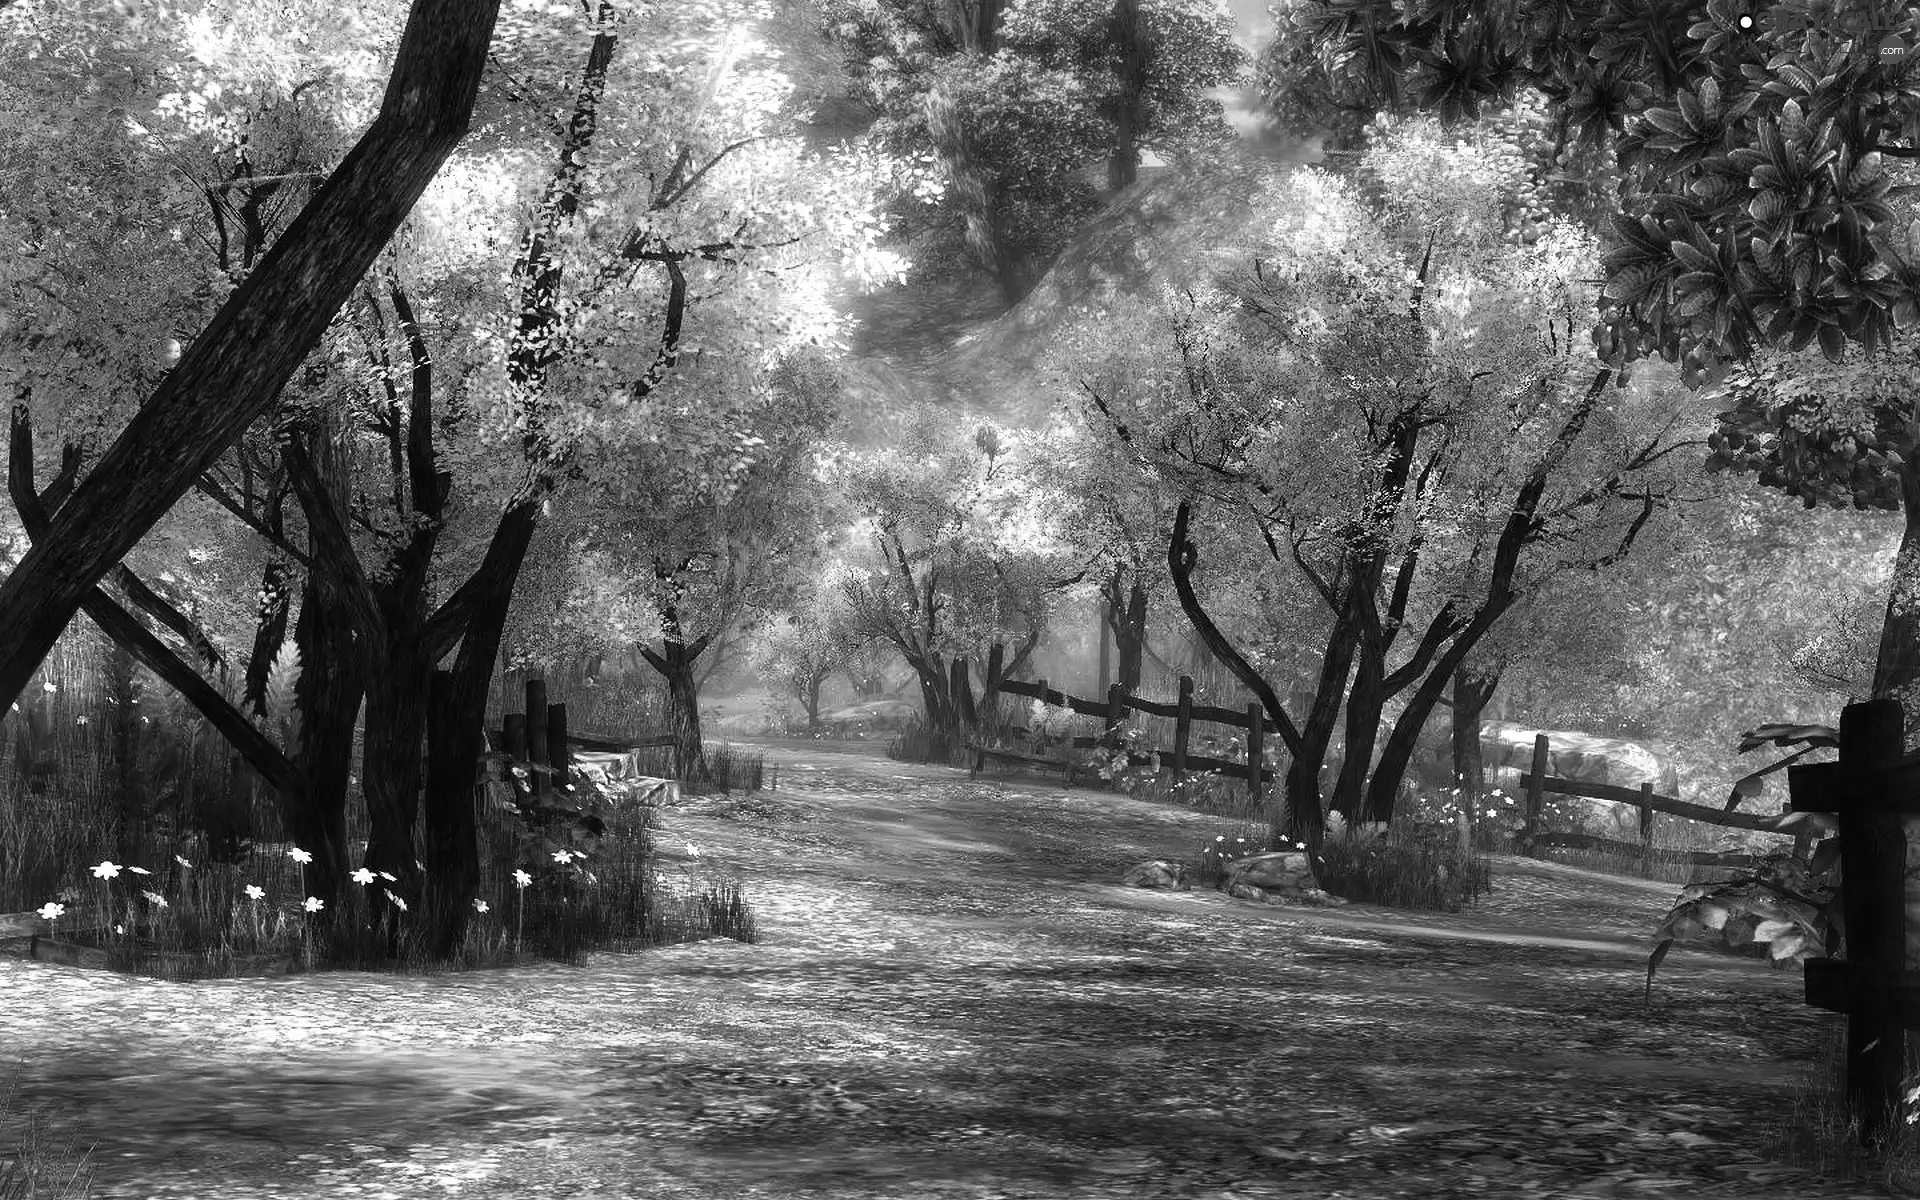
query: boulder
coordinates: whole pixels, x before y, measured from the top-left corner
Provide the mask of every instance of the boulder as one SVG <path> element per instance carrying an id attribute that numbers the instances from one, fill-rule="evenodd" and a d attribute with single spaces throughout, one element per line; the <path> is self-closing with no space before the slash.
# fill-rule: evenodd
<path id="1" fill-rule="evenodd" d="M 1270 852 L 1238 859 L 1228 864 L 1219 889 L 1236 898 L 1261 903 L 1302 903 L 1323 906 L 1341 906 L 1347 902 L 1317 887 L 1308 855 L 1304 850 Z"/>
<path id="2" fill-rule="evenodd" d="M 1128 870 L 1121 880 L 1122 885 L 1146 888 L 1171 888 L 1179 890 L 1191 890 L 1184 865 L 1164 860 L 1150 860 L 1136 865 Z"/>

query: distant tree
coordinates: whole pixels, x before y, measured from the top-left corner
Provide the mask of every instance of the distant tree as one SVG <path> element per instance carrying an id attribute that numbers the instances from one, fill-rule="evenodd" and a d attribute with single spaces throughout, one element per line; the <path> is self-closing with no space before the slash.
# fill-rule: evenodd
<path id="1" fill-rule="evenodd" d="M 1244 71 L 1245 55 L 1233 41 L 1231 19 L 1214 5 L 1190 0 L 1033 0 L 955 5 L 931 0 L 830 0 L 822 5 L 823 21 L 846 52 L 848 79 L 880 118 L 874 132 L 881 145 L 905 159 L 937 161 L 944 184 L 944 215 L 964 228 L 963 243 L 974 262 L 994 276 L 1009 307 L 1025 296 L 1055 253 L 1100 203 L 1099 188 L 1089 173 L 1100 168 L 1110 189 L 1131 184 L 1143 149 L 1173 160 L 1231 137 L 1212 90 Z"/>
<path id="2" fill-rule="evenodd" d="M 1592 245 L 1563 225 L 1532 246 L 1510 244 L 1499 221 L 1498 184 L 1463 171 L 1452 188 L 1400 206 L 1309 170 L 1269 192 L 1244 267 L 1164 309 L 1111 320 L 1115 340 L 1143 342 L 1157 323 L 1166 358 L 1125 388 L 1091 398 L 1120 438 L 1181 494 L 1168 559 L 1183 609 L 1210 647 L 1258 698 L 1289 751 L 1286 832 L 1316 845 L 1320 836 L 1320 767 L 1343 708 L 1346 754 L 1331 805 L 1350 819 L 1386 820 L 1418 735 L 1461 662 L 1518 601 L 1560 571 L 1605 568 L 1625 557 L 1673 490 L 1661 463 L 1675 448 L 1669 396 L 1637 394 L 1630 405 L 1600 403 L 1612 375 L 1571 342 L 1567 313 L 1577 311 Z M 1209 617 L 1203 597 L 1218 576 L 1263 569 L 1303 577 L 1333 618 L 1309 712 L 1298 725 L 1270 681 Z M 1232 520 L 1253 535 L 1203 560 L 1193 518 L 1204 510 Z M 1383 139 L 1369 172 L 1390 177 L 1396 153 L 1421 163 L 1432 134 L 1413 127 L 1401 141 Z M 1407 701 L 1373 757 L 1388 699 L 1410 690 Z M 1399 664 L 1388 655 L 1407 633 L 1417 638 Z"/>
<path id="3" fill-rule="evenodd" d="M 952 416 L 928 411 L 911 437 L 887 449 L 846 455 L 840 469 L 842 485 L 861 513 L 872 556 L 844 584 L 856 635 L 890 644 L 913 671 L 920 687 L 929 727 L 945 738 L 962 734 L 992 714 L 1001 680 L 1011 678 L 1037 647 L 1056 597 L 1069 581 L 1069 547 L 1061 540 L 1051 496 L 1034 487 L 1021 468 L 1024 460 L 1044 452 L 1044 442 L 982 423 L 969 442 L 952 437 Z M 1010 654 L 996 662 L 992 646 L 1018 638 Z M 977 703 L 968 676 L 981 681 Z"/>

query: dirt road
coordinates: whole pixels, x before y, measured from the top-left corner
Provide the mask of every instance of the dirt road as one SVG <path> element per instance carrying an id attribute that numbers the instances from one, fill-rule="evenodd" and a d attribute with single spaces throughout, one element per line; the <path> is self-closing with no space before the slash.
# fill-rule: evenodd
<path id="1" fill-rule="evenodd" d="M 1665 963 L 1651 1013 L 1641 1003 L 1648 930 L 1675 889 L 1501 859 L 1493 895 L 1459 915 L 1260 907 L 1215 895 L 1124 890 L 1113 882 L 1134 861 L 1191 852 L 1221 821 L 1056 784 L 970 783 L 962 773 L 819 749 L 774 748 L 781 788 L 759 814 L 725 817 L 705 802 L 668 811 L 661 838 L 668 859 L 737 868 L 764 935 L 757 946 L 715 941 L 565 967 L 420 978 L 330 976 L 175 986 L 0 959 L 0 1054 L 25 1058 L 25 1092 L 97 1144 L 99 1196 L 114 1197 L 990 1197 L 1332 1198 L 1674 1195 L 1796 1199 L 1883 1194 L 1872 1185 L 1839 1186 L 1777 1164 L 1769 1135 L 1826 1019 L 1801 1005 L 1798 973 L 1682 949 Z"/>

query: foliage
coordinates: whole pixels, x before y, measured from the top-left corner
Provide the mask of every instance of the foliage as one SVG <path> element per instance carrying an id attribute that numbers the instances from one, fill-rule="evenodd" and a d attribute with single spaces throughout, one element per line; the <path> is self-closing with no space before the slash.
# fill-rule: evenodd
<path id="1" fill-rule="evenodd" d="M 1221 249 L 1219 274 L 1158 310 L 1138 305 L 1109 322 L 1114 345 L 1154 343 L 1157 359 L 1123 348 L 1124 376 L 1094 364 L 1085 381 L 1095 406 L 1141 462 L 1211 522 L 1204 586 L 1269 574 L 1294 585 L 1334 619 L 1320 682 L 1345 696 L 1348 728 L 1371 732 L 1386 699 L 1417 686 L 1423 697 L 1518 599 L 1564 570 L 1605 568 L 1625 557 L 1657 509 L 1676 500 L 1684 472 L 1665 460 L 1689 430 L 1663 390 L 1645 387 L 1603 406 L 1596 383 L 1579 392 L 1593 360 L 1572 335 L 1572 317 L 1591 297 L 1592 241 L 1563 221 L 1530 244 L 1505 238 L 1495 200 L 1513 185 L 1511 173 L 1482 169 L 1470 145 L 1455 147 L 1459 170 L 1437 170 L 1448 154 L 1430 123 L 1387 124 L 1352 182 L 1310 169 L 1268 185 L 1247 238 Z M 1387 744 L 1413 736 L 1435 702 L 1431 695 L 1404 710 Z M 1398 766 L 1366 783 L 1366 803 L 1389 813 Z M 1392 196 L 1392 181 L 1418 178 L 1434 184 L 1409 204 Z M 1289 792 L 1290 819 L 1312 823 L 1317 799 Z M 1278 695 L 1262 698 L 1275 727 L 1290 734 Z M 1400 664 L 1386 658 L 1403 632 L 1417 643 Z M 1343 777 L 1344 806 L 1357 804 L 1363 779 Z M 1213 529 L 1238 526 L 1238 537 L 1217 542 Z"/>
<path id="2" fill-rule="evenodd" d="M 1338 813 L 1329 815 L 1328 834 L 1314 859 L 1315 878 L 1325 891 L 1348 900 L 1391 907 L 1435 911 L 1457 912 L 1491 889 L 1491 865 L 1470 847 L 1460 847 L 1452 829 L 1444 825 L 1425 829 L 1402 822 L 1397 829 L 1384 823 L 1347 825 Z"/>
<path id="3" fill-rule="evenodd" d="M 1763 946 L 1774 965 L 1799 962 L 1820 953 L 1832 957 L 1844 935 L 1838 837 L 1829 835 L 1817 843 L 1806 861 L 1784 852 L 1759 857 L 1750 869 L 1737 871 L 1722 881 L 1689 885 L 1655 932 L 1656 947 L 1649 959 L 1647 971 L 1648 1002 L 1655 972 L 1674 942 L 1713 932 L 1727 947 Z M 1768 744 L 1805 747 L 1791 756 L 1743 778 L 1737 788 L 1744 795 L 1758 795 L 1766 776 L 1817 748 L 1838 746 L 1838 731 L 1829 726 L 1766 725 L 1743 734 L 1739 749 L 1744 753 Z M 1802 812 L 1783 819 L 1781 827 L 1831 835 L 1838 830 L 1833 814 Z"/>
<path id="4" fill-rule="evenodd" d="M 949 661 L 970 658 L 982 679 L 990 645 L 1017 637 L 1021 647 L 1004 669 L 1012 672 L 1039 639 L 1068 570 L 1069 549 L 1052 496 L 1026 469 L 1046 454 L 1042 438 L 981 423 L 969 442 L 950 436 L 953 418 L 928 410 L 902 440 L 882 450 L 842 450 L 834 466 L 835 479 L 859 507 L 859 533 L 870 548 L 867 559 L 851 561 L 843 587 L 855 636 L 889 643 L 917 671 L 924 694 L 944 705 Z M 941 707 L 928 717 L 946 725 L 955 715 Z"/>
<path id="5" fill-rule="evenodd" d="M 904 178 L 899 216 L 927 213 L 925 200 L 938 199 L 937 215 L 963 237 L 976 263 L 1000 275 L 1012 301 L 1034 280 L 1032 266 L 1053 256 L 1098 204 L 1088 169 L 1113 152 L 1121 108 L 1132 108 L 1137 144 L 1171 160 L 1224 140 L 1228 132 L 1211 89 L 1232 81 L 1244 67 L 1244 55 L 1233 42 L 1231 20 L 1214 5 L 1189 0 L 1144 0 L 1140 5 L 1144 54 L 1140 84 L 1130 88 L 1119 75 L 1111 6 L 1080 0 L 1035 0 L 963 10 L 921 0 L 830 0 L 822 6 L 822 24 L 844 50 L 847 74 L 856 94 L 879 114 L 872 136 L 895 157 L 930 173 Z"/>

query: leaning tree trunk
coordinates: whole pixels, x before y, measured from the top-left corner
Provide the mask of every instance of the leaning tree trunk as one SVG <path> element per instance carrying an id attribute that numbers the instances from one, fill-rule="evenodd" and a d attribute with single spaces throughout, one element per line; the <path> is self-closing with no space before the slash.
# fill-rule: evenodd
<path id="1" fill-rule="evenodd" d="M 248 277 L 237 287 L 59 511 L 50 528 L 0 584 L 0 705 L 15 699 L 98 583 L 251 425 L 274 405 L 288 379 L 321 339 L 337 313 L 467 131 L 498 13 L 499 0 L 414 0 L 379 112 L 366 131 Z"/>
<path id="2" fill-rule="evenodd" d="M 1131 586 L 1126 607 L 1113 611 L 1113 629 L 1117 651 L 1117 681 L 1124 691 L 1137 696 L 1143 672 L 1143 661 L 1147 638 L 1146 630 L 1148 603 L 1144 582 L 1136 576 Z"/>
<path id="3" fill-rule="evenodd" d="M 263 569 L 254 640 L 245 675 L 243 694 L 246 708 L 254 717 L 264 719 L 268 714 L 267 691 L 271 669 L 284 644 L 289 620 L 292 590 L 289 565 L 275 557 Z"/>

